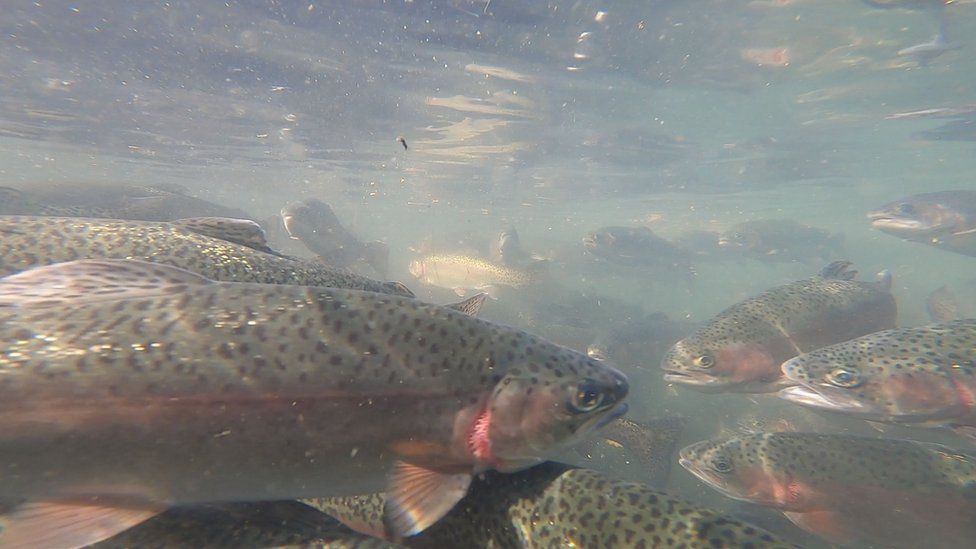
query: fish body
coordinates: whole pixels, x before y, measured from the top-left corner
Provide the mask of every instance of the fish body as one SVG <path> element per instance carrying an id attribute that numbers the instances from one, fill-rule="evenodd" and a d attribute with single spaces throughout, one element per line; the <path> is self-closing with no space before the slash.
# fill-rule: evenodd
<path id="1" fill-rule="evenodd" d="M 623 366 L 652 369 L 676 342 L 696 329 L 698 325 L 687 321 L 673 320 L 663 313 L 655 312 L 649 314 L 624 316 L 622 320 L 597 326 L 600 333 L 590 342 L 586 349 L 588 355 L 594 358 L 605 360 L 609 359 L 614 363 Z"/>
<path id="2" fill-rule="evenodd" d="M 668 267 L 687 271 L 690 269 L 689 254 L 665 239 L 657 235 L 648 227 L 633 227 L 607 226 L 588 233 L 582 240 L 584 250 L 593 257 L 627 267 L 656 266 Z"/>
<path id="3" fill-rule="evenodd" d="M 163 222 L 35 216 L 0 216 L 0 277 L 40 266 L 81 259 L 134 259 L 166 264 L 192 271 L 212 280 L 336 287 L 412 296 L 410 290 L 397 282 L 382 282 L 314 262 L 285 257 L 272 253 L 264 242 L 262 229 L 252 221 L 220 218 L 200 218 Z"/>
<path id="4" fill-rule="evenodd" d="M 700 442 L 680 450 L 680 464 L 705 483 L 729 497 L 780 510 L 797 525 L 834 543 L 900 548 L 969 546 L 976 535 L 976 497 L 976 459 L 939 445 L 905 440 L 808 433 L 758 433 Z"/>
<path id="5" fill-rule="evenodd" d="M 885 330 L 802 354 L 784 363 L 782 369 L 786 378 L 796 385 L 782 390 L 779 396 L 792 402 L 821 409 L 840 412 L 875 421 L 937 426 L 948 425 L 976 426 L 976 319 L 962 319 L 916 327 Z"/>
<path id="6" fill-rule="evenodd" d="M 0 215 L 38 215 L 68 217 L 86 217 L 141 220 L 148 221 L 168 221 L 185 218 L 202 217 L 250 218 L 247 213 L 239 209 L 227 207 L 191 196 L 183 188 L 176 186 L 150 186 L 110 183 L 68 183 L 60 182 L 56 184 L 34 184 L 17 187 L 0 187 Z"/>
<path id="7" fill-rule="evenodd" d="M 65 516 L 65 503 L 114 518 L 106 537 L 171 506 L 224 501 L 262 501 L 371 492 L 390 486 L 389 524 L 395 533 L 414 534 L 435 521 L 463 496 L 472 475 L 487 469 L 514 471 L 542 460 L 543 454 L 626 412 L 627 378 L 608 366 L 515 329 L 484 322 L 457 311 L 404 297 L 343 289 L 211 281 L 172 266 L 136 261 L 76 261 L 35 269 L 0 280 L 0 477 L 0 501 L 23 508 L 1 520 L 0 545 L 15 547 L 42 532 L 62 533 L 48 521 Z M 52 545 L 80 545 L 98 540 L 70 531 L 67 539 L 44 539 Z"/>
<path id="8" fill-rule="evenodd" d="M 879 330 L 894 327 L 896 319 L 896 303 L 890 291 L 890 278 L 873 283 L 851 280 L 857 271 L 848 271 L 848 262 L 836 262 L 827 266 L 820 275 L 775 288 L 732 306 L 719 314 L 690 336 L 676 343 L 661 361 L 666 381 L 707 392 L 768 392 L 782 388 L 783 382 L 780 366 L 784 361 L 805 352 Z"/>
<path id="9" fill-rule="evenodd" d="M 266 549 L 272 547 L 300 547 L 322 549 L 390 549 L 398 546 L 386 541 L 353 532 L 328 515 L 295 501 L 210 504 L 171 509 L 133 528 L 93 545 L 89 549 L 168 549 L 191 548 L 224 549 Z"/>
<path id="10" fill-rule="evenodd" d="M 282 222 L 290 237 L 299 240 L 312 252 L 320 257 L 328 265 L 347 268 L 360 261 L 367 263 L 379 276 L 387 276 L 389 250 L 385 243 L 379 242 L 363 242 L 344 227 L 329 205 L 317 199 L 309 199 L 304 201 L 291 203 L 282 208 L 281 215 Z"/>
<path id="11" fill-rule="evenodd" d="M 411 274 L 424 284 L 453 290 L 459 295 L 465 295 L 471 291 L 487 291 L 491 296 L 499 285 L 515 288 L 523 288 L 538 283 L 548 264 L 544 261 L 538 261 L 526 268 L 514 268 L 466 255 L 429 255 L 411 262 L 409 268 Z"/>
<path id="12" fill-rule="evenodd" d="M 976 256 L 976 191 L 964 190 L 953 190 L 912 195 L 884 205 L 880 209 L 867 214 L 873 227 L 881 231 L 906 240 L 927 244 L 937 248 L 965 255 Z"/>
<path id="13" fill-rule="evenodd" d="M 822 229 L 808 226 L 791 219 L 764 219 L 749 221 L 737 224 L 722 233 L 719 239 L 719 246 L 727 251 L 741 256 L 764 261 L 798 261 L 802 262 L 821 261 L 842 251 L 843 237 Z"/>
<path id="14" fill-rule="evenodd" d="M 679 441 L 688 423 L 688 419 L 680 416 L 664 416 L 645 421 L 636 421 L 626 418 L 621 418 L 608 424 L 581 444 L 576 446 L 576 451 L 585 457 L 591 458 L 604 450 L 599 445 L 600 441 L 612 447 L 622 448 L 635 458 L 642 470 L 641 481 L 654 489 L 662 489 L 667 486 L 675 453 L 678 449 Z"/>
<path id="15" fill-rule="evenodd" d="M 782 548 L 794 546 L 759 528 L 640 484 L 619 481 L 594 471 L 573 468 L 559 463 L 547 462 L 514 474 L 500 475 L 490 472 L 475 481 L 468 496 L 442 521 L 420 535 L 404 540 L 406 546 L 420 548 L 458 547 L 477 548 L 523 547 L 531 549 L 555 547 L 582 547 L 591 548 L 640 547 L 702 549 L 720 547 L 732 548 L 745 547 Z M 317 499 L 308 503 L 362 530 L 375 534 L 383 534 L 381 518 L 384 501 L 382 493 L 364 496 Z"/>
<path id="16" fill-rule="evenodd" d="M 503 265 L 516 268 L 525 266 L 530 264 L 535 260 L 532 255 L 526 252 L 521 245 L 520 238 L 514 227 L 508 227 L 499 233 L 497 237 L 489 243 L 489 254 L 491 261 Z"/>

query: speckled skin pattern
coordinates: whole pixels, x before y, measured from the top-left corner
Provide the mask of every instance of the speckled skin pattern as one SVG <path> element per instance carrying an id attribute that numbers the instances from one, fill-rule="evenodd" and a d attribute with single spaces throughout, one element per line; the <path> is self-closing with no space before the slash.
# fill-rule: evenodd
<path id="1" fill-rule="evenodd" d="M 330 268 L 320 263 L 272 255 L 247 246 L 193 232 L 190 224 L 183 226 L 171 223 L 100 219 L 15 216 L 0 216 L 0 277 L 39 266 L 80 259 L 134 259 L 172 265 L 197 273 L 213 280 L 334 287 L 412 296 L 411 292 L 401 284 L 377 281 L 342 270 Z"/>
<path id="2" fill-rule="evenodd" d="M 509 548 L 513 547 L 546 548 L 578 547 L 587 548 L 780 548 L 793 546 L 758 528 L 638 484 L 616 481 L 600 473 L 550 462 L 513 474 L 489 473 L 475 481 L 466 497 L 442 520 L 421 534 L 402 541 L 409 547 Z M 360 524 L 381 525 L 382 494 L 352 498 L 336 498 L 308 502 L 328 513 Z"/>
<path id="3" fill-rule="evenodd" d="M 668 373 L 678 374 L 671 381 L 705 391 L 766 392 L 780 387 L 782 362 L 804 352 L 894 326 L 896 321 L 896 306 L 894 298 L 886 286 L 878 283 L 816 276 L 769 290 L 726 309 L 692 335 L 676 343 L 662 361 L 662 368 Z M 700 362 L 703 356 L 710 357 L 712 364 Z"/>
<path id="4" fill-rule="evenodd" d="M 520 331 L 409 298 L 349 290 L 209 281 L 171 267 L 135 261 L 82 261 L 38 269 L 0 280 L 0 475 L 4 479 L 0 499 L 33 499 L 68 491 L 125 493 L 165 503 L 289 499 L 383 490 L 390 465 L 397 458 L 438 470 L 525 467 L 512 456 L 537 457 L 583 432 L 620 406 L 628 387 L 622 374 L 603 364 Z M 468 435 L 477 416 L 490 411 L 487 430 L 493 455 L 484 464 L 473 458 Z M 569 406 L 582 384 L 601 397 L 601 405 L 584 413 Z"/>
<path id="5" fill-rule="evenodd" d="M 688 422 L 687 418 L 676 416 L 666 416 L 639 422 L 625 418 L 621 418 L 610 423 L 585 442 L 577 446 L 577 450 L 586 457 L 594 448 L 596 442 L 609 440 L 620 445 L 639 462 L 645 475 L 639 479 L 652 488 L 661 489 L 666 487 L 678 448 L 679 440 Z"/>
<path id="6" fill-rule="evenodd" d="M 879 421 L 941 425 L 945 424 L 976 425 L 976 323 L 975 319 L 963 319 L 922 326 L 881 331 L 862 337 L 816 350 L 788 361 L 781 366 L 787 378 L 822 396 L 826 400 L 804 399 L 799 402 Z"/>
<path id="7" fill-rule="evenodd" d="M 976 459 L 943 446 L 907 440 L 810 433 L 760 433 L 704 441 L 682 449 L 680 453 L 683 466 L 712 487 L 730 497 L 782 510 L 798 525 L 837 543 L 870 543 L 885 547 L 921 547 L 931 543 L 933 533 L 937 532 L 940 543 L 958 542 L 963 546 L 976 535 L 976 500 L 972 497 L 976 484 Z"/>
<path id="8" fill-rule="evenodd" d="M 126 548 L 159 549 L 205 548 L 210 549 L 265 549 L 271 547 L 317 548 L 326 549 L 382 549 L 398 547 L 392 543 L 352 532 L 325 514 L 293 501 L 216 504 L 172 509 L 120 534 L 91 546 L 91 549 L 122 549 Z"/>

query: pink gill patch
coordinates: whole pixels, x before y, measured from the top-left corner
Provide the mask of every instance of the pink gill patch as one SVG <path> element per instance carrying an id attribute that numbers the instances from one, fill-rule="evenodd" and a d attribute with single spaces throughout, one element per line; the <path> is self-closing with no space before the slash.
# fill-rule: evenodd
<path id="1" fill-rule="evenodd" d="M 478 416 L 472 425 L 468 438 L 468 447 L 473 456 L 480 462 L 495 463 L 495 458 L 492 453 L 490 436 L 491 416 L 490 409 L 485 408 Z"/>

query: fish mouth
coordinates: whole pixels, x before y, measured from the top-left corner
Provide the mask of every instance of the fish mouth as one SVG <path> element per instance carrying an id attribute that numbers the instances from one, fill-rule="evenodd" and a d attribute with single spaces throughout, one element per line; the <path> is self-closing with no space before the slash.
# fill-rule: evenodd
<path id="1" fill-rule="evenodd" d="M 285 229 L 291 239 L 299 239 L 295 234 L 294 227 L 295 216 L 291 214 L 287 213 L 283 210 L 281 213 L 281 218 Z"/>
<path id="2" fill-rule="evenodd" d="M 930 226 L 920 220 L 897 216 L 884 212 L 868 212 L 867 217 L 871 223 L 872 227 L 881 230 L 895 231 L 914 232 L 929 231 L 934 229 Z"/>
<path id="3" fill-rule="evenodd" d="M 800 385 L 793 385 L 780 390 L 776 393 L 779 398 L 804 406 L 827 410 L 864 414 L 868 412 L 867 407 L 863 404 L 853 399 L 835 395 L 829 396 L 808 386 Z"/>
<path id="4" fill-rule="evenodd" d="M 713 377 L 704 377 L 697 375 L 675 370 L 664 370 L 664 374 L 663 378 L 666 382 L 698 388 L 719 388 L 726 384 L 722 381 Z"/>
<path id="5" fill-rule="evenodd" d="M 622 417 L 629 411 L 629 405 L 625 402 L 621 402 L 616 407 L 611 410 L 594 425 L 594 429 L 599 429 L 604 427 L 613 421 Z"/>

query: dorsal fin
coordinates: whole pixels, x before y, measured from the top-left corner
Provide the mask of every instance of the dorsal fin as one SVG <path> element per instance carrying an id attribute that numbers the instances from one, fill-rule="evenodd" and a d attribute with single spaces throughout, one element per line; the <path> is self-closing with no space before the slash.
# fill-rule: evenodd
<path id="1" fill-rule="evenodd" d="M 826 279 L 849 280 L 853 280 L 859 271 L 849 269 L 853 263 L 849 261 L 842 261 L 844 260 L 831 262 L 820 271 L 819 276 Z"/>
<path id="2" fill-rule="evenodd" d="M 219 217 L 199 217 L 174 220 L 171 224 L 195 233 L 243 245 L 263 252 L 277 254 L 269 246 L 264 229 L 257 223 L 251 220 Z"/>
<path id="3" fill-rule="evenodd" d="M 470 316 L 477 316 L 482 308 L 488 296 L 488 293 L 480 293 L 459 302 L 446 305 L 449 308 L 469 315 Z"/>
<path id="4" fill-rule="evenodd" d="M 187 287 L 211 284 L 210 280 L 188 271 L 168 265 L 132 260 L 79 260 L 36 268 L 0 279 L 0 307 L 39 307 L 68 306 L 92 302 L 159 295 L 181 291 Z"/>

